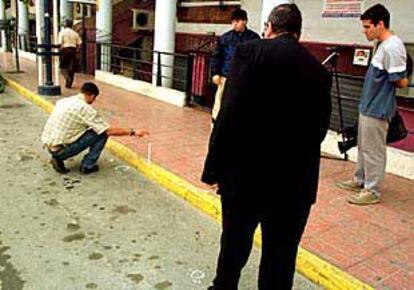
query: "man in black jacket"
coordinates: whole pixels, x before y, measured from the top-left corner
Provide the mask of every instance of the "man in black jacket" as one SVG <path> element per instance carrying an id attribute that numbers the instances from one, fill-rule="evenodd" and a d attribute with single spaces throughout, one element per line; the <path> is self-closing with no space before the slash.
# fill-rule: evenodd
<path id="1" fill-rule="evenodd" d="M 258 282 L 260 290 L 291 289 L 293 281 L 297 251 L 312 205 L 316 199 L 320 159 L 320 145 L 327 132 L 331 108 L 330 97 L 331 77 L 318 61 L 298 42 L 301 32 L 302 16 L 295 4 L 283 4 L 274 8 L 269 16 L 263 39 L 239 45 L 236 49 L 228 79 L 224 91 L 222 107 L 212 132 L 202 180 L 209 185 L 217 184 L 222 204 L 222 236 L 216 276 L 211 289 L 236 290 L 241 271 L 248 259 L 252 247 L 255 228 L 260 222 L 262 234 L 262 255 Z M 273 166 L 279 169 L 265 170 Z"/>
<path id="2" fill-rule="evenodd" d="M 212 82 L 218 87 L 215 96 L 214 105 L 212 109 L 212 122 L 214 123 L 220 109 L 223 90 L 225 85 L 226 79 L 230 69 L 230 65 L 236 46 L 240 44 L 260 38 L 260 36 L 255 32 L 247 28 L 248 17 L 246 11 L 242 9 L 237 9 L 232 12 L 231 19 L 232 29 L 222 35 L 219 39 L 215 50 L 211 60 L 211 68 Z"/>

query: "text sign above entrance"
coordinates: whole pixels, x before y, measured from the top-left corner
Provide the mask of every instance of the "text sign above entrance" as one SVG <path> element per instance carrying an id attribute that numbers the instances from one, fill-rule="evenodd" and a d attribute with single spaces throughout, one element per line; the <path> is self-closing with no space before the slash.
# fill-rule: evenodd
<path id="1" fill-rule="evenodd" d="M 363 0 L 324 0 L 324 4 L 323 8 L 322 17 L 359 17 L 361 14 L 363 6 Z"/>

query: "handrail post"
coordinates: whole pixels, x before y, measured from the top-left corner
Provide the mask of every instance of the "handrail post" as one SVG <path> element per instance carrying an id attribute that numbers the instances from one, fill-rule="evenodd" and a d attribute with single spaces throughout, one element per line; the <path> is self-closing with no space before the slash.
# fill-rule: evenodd
<path id="1" fill-rule="evenodd" d="M 97 42 L 96 43 L 96 69 L 101 70 L 102 70 L 101 63 L 101 43 Z"/>
<path id="2" fill-rule="evenodd" d="M 186 82 L 186 93 L 187 97 L 186 99 L 186 103 L 189 104 L 191 103 L 192 88 L 193 82 L 192 84 L 193 76 L 193 69 L 194 55 L 191 53 L 189 53 L 187 57 L 187 63 Z"/>
<path id="3" fill-rule="evenodd" d="M 138 79 L 138 52 L 135 48 L 133 51 L 133 79 Z"/>
<path id="4" fill-rule="evenodd" d="M 162 86 L 162 74 L 161 57 L 161 52 L 157 52 L 157 80 L 156 85 L 158 86 Z"/>

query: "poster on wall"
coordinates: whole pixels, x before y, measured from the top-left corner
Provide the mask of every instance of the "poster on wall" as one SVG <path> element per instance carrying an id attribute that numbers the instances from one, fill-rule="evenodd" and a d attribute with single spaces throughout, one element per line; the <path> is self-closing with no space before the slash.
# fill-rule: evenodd
<path id="1" fill-rule="evenodd" d="M 323 6 L 322 17 L 342 18 L 343 17 L 358 17 L 362 14 L 363 4 L 364 0 L 323 0 L 324 4 Z"/>
<path id="2" fill-rule="evenodd" d="M 370 57 L 370 49 L 358 48 L 356 48 L 354 52 L 353 65 L 364 66 L 368 66 Z"/>

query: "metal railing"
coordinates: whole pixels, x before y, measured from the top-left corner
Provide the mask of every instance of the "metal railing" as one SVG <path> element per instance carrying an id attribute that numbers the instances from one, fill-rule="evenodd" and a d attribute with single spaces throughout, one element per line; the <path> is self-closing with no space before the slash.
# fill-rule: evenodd
<path id="1" fill-rule="evenodd" d="M 164 83 L 170 83 L 172 88 L 189 94 L 191 90 L 192 66 L 192 56 L 187 54 L 169 53 L 142 49 L 108 43 L 96 42 L 96 68 L 105 71 L 111 72 L 115 74 L 119 74 L 133 79 L 151 82 L 155 79 L 158 86 L 164 86 Z"/>

